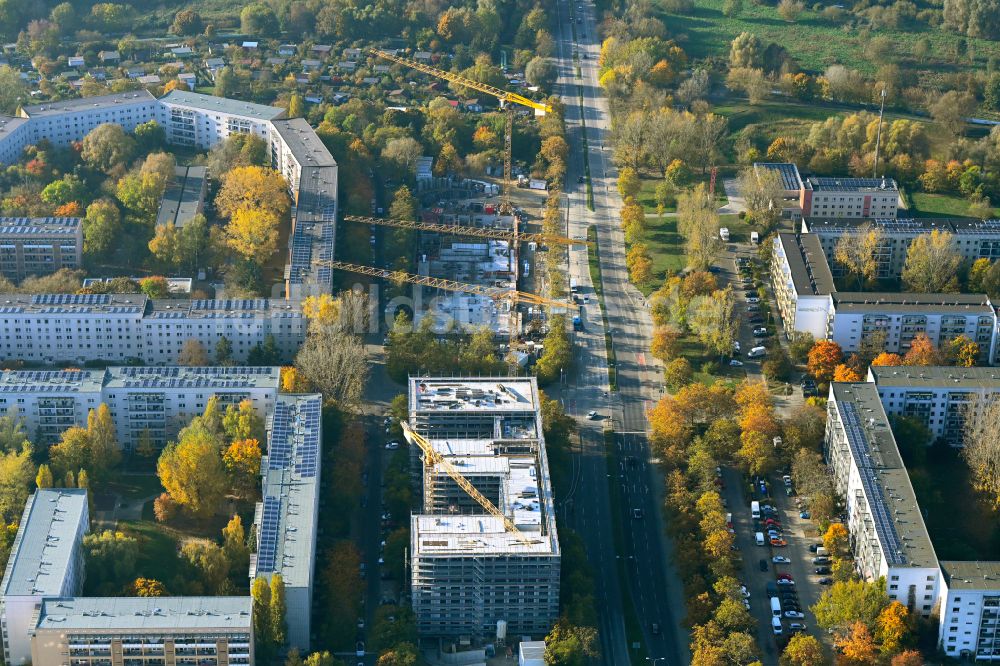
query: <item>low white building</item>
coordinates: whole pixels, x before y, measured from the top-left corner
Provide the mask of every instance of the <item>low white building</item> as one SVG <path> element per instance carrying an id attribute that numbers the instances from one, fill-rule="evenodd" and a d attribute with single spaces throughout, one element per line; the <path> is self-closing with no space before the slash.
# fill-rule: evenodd
<path id="1" fill-rule="evenodd" d="M 84 573 L 83 553 L 80 547 L 83 537 L 89 530 L 87 489 L 38 489 L 27 501 L 8 560 L 0 589 L 0 628 L 2 632 L 4 663 L 13 666 L 32 663 L 31 635 L 39 605 L 46 597 L 66 597 L 78 594 L 82 588 Z"/>
<path id="2" fill-rule="evenodd" d="M 962 433 L 967 409 L 1000 398 L 1000 369 L 991 367 L 917 366 L 872 366 L 868 373 L 868 381 L 874 384 L 886 413 L 890 415 L 911 417 L 924 424 L 935 439 L 940 438 L 955 446 L 962 446 Z"/>
<path id="3" fill-rule="evenodd" d="M 868 581 L 885 577 L 889 598 L 907 606 L 911 613 L 929 618 L 936 609 L 941 588 L 939 565 L 909 478 L 875 387 L 869 383 L 832 383 L 828 401 L 824 453 L 833 474 L 836 492 L 846 501 L 847 527 L 858 573 Z"/>
<path id="4" fill-rule="evenodd" d="M 964 660 L 972 659 L 977 663 L 1000 663 L 1000 561 L 942 561 L 942 600 L 939 630 L 939 647 L 948 658 Z"/>

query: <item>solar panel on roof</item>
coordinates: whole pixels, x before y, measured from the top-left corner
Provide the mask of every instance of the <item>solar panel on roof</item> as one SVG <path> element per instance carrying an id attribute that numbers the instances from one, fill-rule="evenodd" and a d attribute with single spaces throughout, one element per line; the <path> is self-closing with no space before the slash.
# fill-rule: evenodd
<path id="1" fill-rule="evenodd" d="M 280 497 L 266 496 L 263 500 L 263 507 L 260 528 L 259 546 L 256 560 L 258 573 L 275 571 L 278 544 L 280 517 Z"/>

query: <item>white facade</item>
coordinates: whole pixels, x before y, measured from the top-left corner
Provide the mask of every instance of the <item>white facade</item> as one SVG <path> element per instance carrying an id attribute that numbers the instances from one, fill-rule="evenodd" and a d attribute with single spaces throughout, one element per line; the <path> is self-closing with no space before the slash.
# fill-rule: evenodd
<path id="1" fill-rule="evenodd" d="M 973 658 L 976 663 L 1000 663 L 1000 561 L 941 561 L 943 580 L 941 618 L 939 629 L 939 648 L 951 659 L 962 659 Z"/>
<path id="2" fill-rule="evenodd" d="M 83 583 L 84 563 L 80 545 L 83 537 L 89 530 L 87 491 L 83 489 L 38 489 L 27 501 L 9 557 L 0 589 L 0 626 L 2 634 L 5 663 L 14 666 L 31 663 L 31 632 L 34 628 L 36 610 L 44 598 L 72 596 L 79 593 Z"/>
<path id="3" fill-rule="evenodd" d="M 279 108 L 185 91 L 173 90 L 158 101 L 156 118 L 166 131 L 168 142 L 176 144 L 208 149 L 224 140 L 231 134 L 254 134 L 268 142 L 271 135 L 271 121 L 282 116 L 284 111 Z"/>
<path id="4" fill-rule="evenodd" d="M 832 383 L 829 396 L 824 452 L 832 470 L 836 491 L 846 502 L 847 524 L 858 573 L 867 580 L 885 579 L 888 597 L 907 606 L 910 612 L 928 617 L 935 611 L 941 587 L 938 561 L 886 416 L 874 386 L 868 383 Z"/>
<path id="5" fill-rule="evenodd" d="M 898 187 L 893 179 L 885 178 L 877 179 L 863 178 L 809 177 L 803 180 L 800 201 L 800 207 L 803 217 L 855 218 L 896 218 L 899 202 Z"/>
<path id="6" fill-rule="evenodd" d="M 913 366 L 876 366 L 869 369 L 868 380 L 876 386 L 881 402 L 887 414 L 913 418 L 924 424 L 935 439 L 940 438 L 955 446 L 962 446 L 962 434 L 966 410 L 977 404 L 982 404 L 1000 398 L 1000 371 L 991 367 Z"/>
<path id="7" fill-rule="evenodd" d="M 82 140 L 90 131 L 103 124 L 117 124 L 130 132 L 138 125 L 155 118 L 159 105 L 155 97 L 145 90 L 138 90 L 101 96 L 52 102 L 21 107 L 19 117 L 30 119 L 26 136 L 28 143 L 33 144 L 45 139 L 56 145 L 64 146 L 74 141 Z"/>
<path id="8" fill-rule="evenodd" d="M 813 236 L 779 233 L 775 238 L 771 258 L 771 277 L 777 306 L 786 330 L 812 334 L 817 340 L 826 338 L 831 306 L 830 294 L 834 289 L 833 279 Z"/>
<path id="9" fill-rule="evenodd" d="M 162 446 L 194 417 L 202 414 L 209 399 L 218 398 L 222 408 L 248 399 L 263 419 L 273 410 L 280 383 L 280 367 L 146 367 L 128 366 L 96 370 L 70 371 L 6 371 L 0 374 L 0 412 L 6 413 L 12 410 L 25 421 L 28 432 L 38 433 L 45 443 L 53 443 L 69 426 L 86 426 L 88 412 L 104 403 L 109 407 L 121 447 L 132 449 L 146 432 L 155 445 Z"/>
<path id="10" fill-rule="evenodd" d="M 0 295 L 0 358 L 50 364 L 62 362 L 83 363 L 90 361 L 122 362 L 136 360 L 152 365 L 174 365 L 185 343 L 192 338 L 200 342 L 211 360 L 215 360 L 217 343 L 223 336 L 230 341 L 232 348 L 231 361 L 246 362 L 251 351 L 272 336 L 281 360 L 290 360 L 304 341 L 307 325 L 298 302 L 278 299 L 198 300 L 151 300 L 142 294 L 54 294 L 22 295 Z"/>

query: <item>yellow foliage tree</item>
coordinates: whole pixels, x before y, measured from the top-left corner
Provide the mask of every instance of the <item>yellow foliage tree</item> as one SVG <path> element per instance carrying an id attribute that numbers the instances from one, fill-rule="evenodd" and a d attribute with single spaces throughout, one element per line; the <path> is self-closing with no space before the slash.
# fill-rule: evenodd
<path id="1" fill-rule="evenodd" d="M 324 293 L 317 296 L 308 296 L 303 300 L 301 305 L 303 314 L 310 322 L 314 322 L 323 325 L 333 325 L 339 320 L 341 311 L 339 299 L 334 298 L 331 294 Z"/>
<path id="2" fill-rule="evenodd" d="M 834 370 L 833 379 L 834 382 L 859 382 L 863 380 L 861 373 L 856 368 L 842 363 L 837 365 Z"/>
<path id="3" fill-rule="evenodd" d="M 226 227 L 226 244 L 246 260 L 262 264 L 271 258 L 277 251 L 279 216 L 270 210 L 258 208 L 241 207 L 232 212 L 229 222 Z"/>
<path id="4" fill-rule="evenodd" d="M 211 431 L 199 423 L 188 427 L 181 433 L 180 442 L 169 444 L 163 451 L 157 465 L 157 472 L 164 489 L 177 504 L 195 516 L 206 519 L 220 506 L 225 495 L 226 477 L 217 439 Z"/>
<path id="5" fill-rule="evenodd" d="M 853 623 L 847 633 L 837 639 L 835 643 L 841 654 L 841 658 L 838 663 L 853 666 L 868 666 L 876 663 L 876 648 L 875 643 L 867 626 L 862 622 L 858 621 Z"/>
<path id="6" fill-rule="evenodd" d="M 141 597 L 159 597 L 164 596 L 168 593 L 163 583 L 157 580 L 148 578 L 141 577 L 132 582 L 131 591 L 134 596 Z"/>
<path id="7" fill-rule="evenodd" d="M 876 619 L 876 638 L 879 643 L 879 649 L 883 655 L 893 655 L 902 649 L 904 640 L 907 636 L 909 631 L 908 621 L 909 617 L 909 611 L 904 605 L 897 601 L 893 601 L 885 608 L 881 612 Z"/>
<path id="8" fill-rule="evenodd" d="M 832 523 L 823 537 L 823 543 L 828 552 L 836 556 L 841 556 L 846 552 L 848 541 L 848 532 L 845 526 L 841 523 Z"/>
<path id="9" fill-rule="evenodd" d="M 227 447 L 223 455 L 223 462 L 229 474 L 234 491 L 242 497 L 250 497 L 255 490 L 260 472 L 262 452 L 258 440 L 254 439 L 242 439 L 235 441 Z"/>
<path id="10" fill-rule="evenodd" d="M 289 214 L 290 204 L 286 181 L 278 172 L 258 166 L 235 167 L 223 177 L 223 183 L 216 198 L 216 204 L 219 214 L 225 217 L 230 217 L 237 211 L 241 209 L 256 211 L 268 211 L 281 220 Z"/>
<path id="11" fill-rule="evenodd" d="M 307 381 L 295 367 L 291 366 L 286 366 L 281 368 L 281 381 L 282 391 L 289 393 L 300 393 L 309 391 L 309 386 Z"/>

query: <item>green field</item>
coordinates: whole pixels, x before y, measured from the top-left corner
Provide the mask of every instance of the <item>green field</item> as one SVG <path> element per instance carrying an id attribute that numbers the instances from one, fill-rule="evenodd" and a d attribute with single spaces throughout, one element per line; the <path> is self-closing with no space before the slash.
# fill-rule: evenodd
<path id="1" fill-rule="evenodd" d="M 668 29 L 693 59 L 728 55 L 731 40 L 742 31 L 753 32 L 766 43 L 775 42 L 787 49 L 803 69 L 820 73 L 832 64 L 840 64 L 874 76 L 879 62 L 866 54 L 866 47 L 875 36 L 890 39 L 892 58 L 926 74 L 920 77 L 921 85 L 935 87 L 941 74 L 984 67 L 990 57 L 1000 57 L 1000 44 L 989 40 L 968 38 L 918 23 L 908 27 L 867 32 L 841 24 L 831 23 L 812 10 L 804 11 L 795 24 L 784 21 L 773 6 L 746 2 L 740 17 L 726 18 L 721 11 L 725 0 L 695 0 L 695 10 L 689 15 L 667 14 L 664 19 Z M 976 62 L 954 62 L 952 56 L 960 39 L 965 40 Z M 915 42 L 925 37 L 931 42 L 930 55 L 918 62 L 913 54 Z"/>
<path id="2" fill-rule="evenodd" d="M 968 217 L 968 201 L 959 196 L 917 192 L 909 195 L 912 208 L 906 212 L 906 216 L 919 217 Z M 994 217 L 998 210 L 994 207 Z M 905 214 L 901 210 L 900 217 Z"/>

